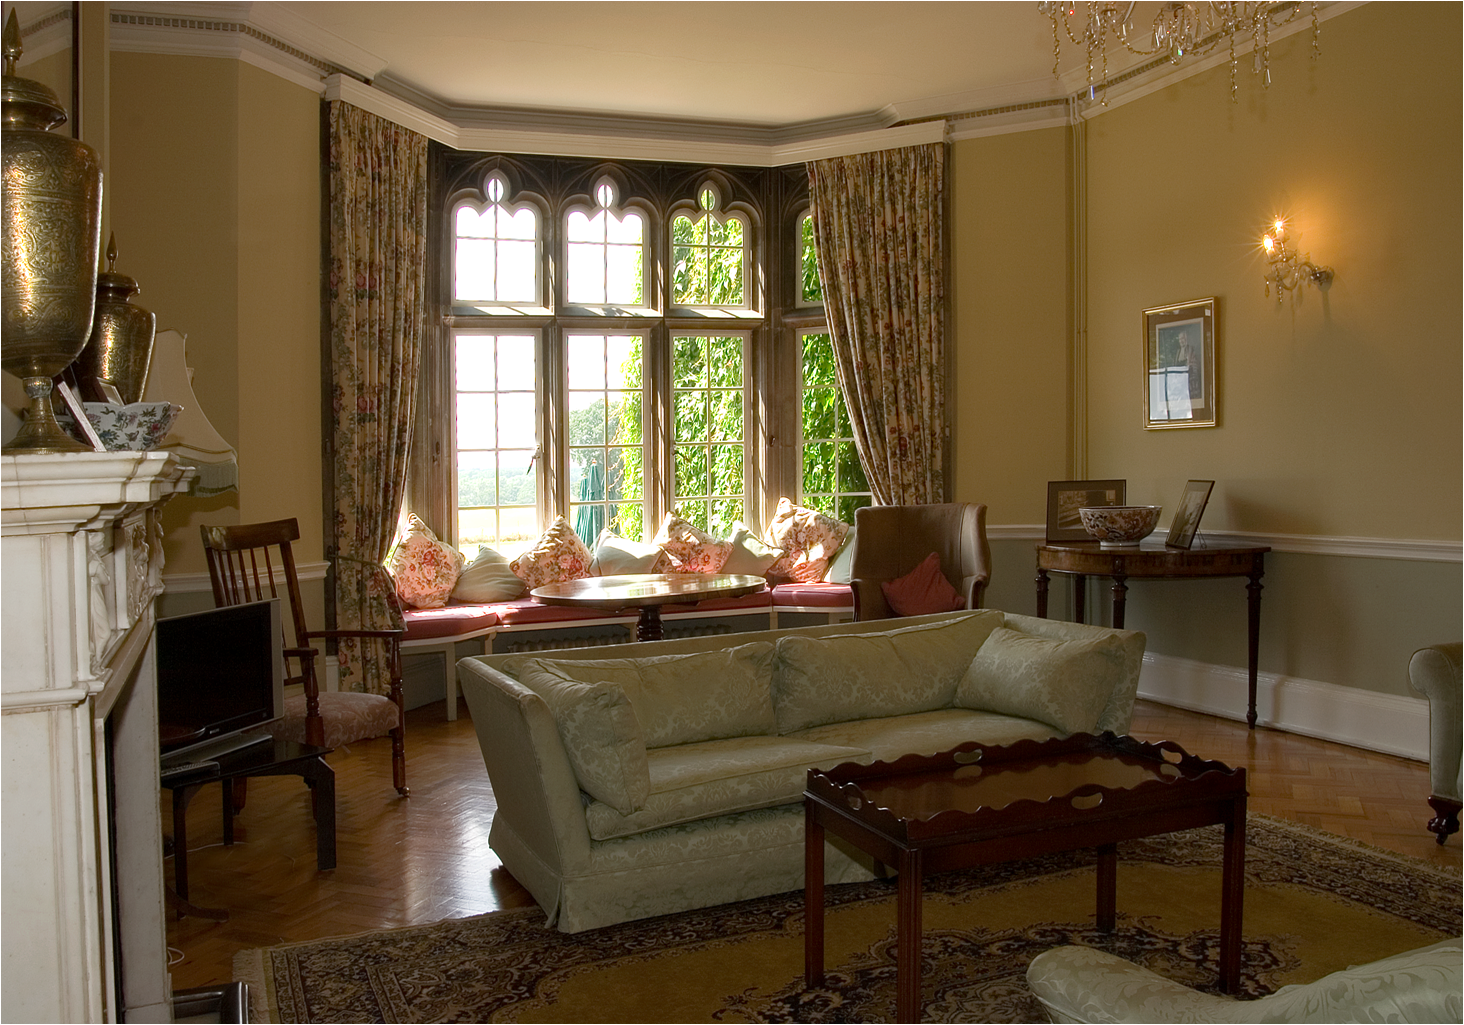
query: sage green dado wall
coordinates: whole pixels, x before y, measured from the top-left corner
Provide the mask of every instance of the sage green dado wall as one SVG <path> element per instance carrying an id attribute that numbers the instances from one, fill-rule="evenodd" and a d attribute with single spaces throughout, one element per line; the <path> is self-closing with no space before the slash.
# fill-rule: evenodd
<path id="1" fill-rule="evenodd" d="M 176 497 L 165 506 L 165 547 L 169 576 L 206 572 L 197 526 L 298 517 L 302 534 L 295 558 L 302 564 L 322 563 L 319 98 L 315 92 L 236 60 L 117 52 L 111 57 L 111 174 L 106 186 L 120 254 L 118 268 L 137 278 L 143 290 L 136 301 L 156 313 L 158 327 L 185 333 L 197 398 L 215 427 L 239 452 L 239 490 L 210 499 Z M 320 601 L 319 582 L 308 588 Z"/>
<path id="2" fill-rule="evenodd" d="M 1324 22 L 1321 60 L 1312 63 L 1306 33 L 1272 44 L 1274 86 L 1262 93 L 1242 71 L 1239 104 L 1230 104 L 1224 66 L 1093 116 L 1086 124 L 1086 391 L 1086 476 L 1127 478 L 1130 502 L 1166 505 L 1165 524 L 1187 478 L 1217 480 L 1204 528 L 1307 538 L 1459 541 L 1461 514 L 1461 254 L 1460 7 L 1444 4 L 1370 4 Z M 1068 342 L 1043 303 L 1075 305 L 1064 288 L 1068 266 L 1028 267 L 1027 244 L 1046 264 L 1067 199 L 1061 169 L 1072 166 L 1057 130 L 958 142 L 954 147 L 955 335 L 962 399 L 957 411 L 957 499 L 987 501 L 995 525 L 1042 522 L 1033 502 L 1055 472 L 1051 425 L 1074 414 L 1057 382 L 1034 395 L 1033 380 L 1048 381 Z M 1265 673 L 1407 695 L 1406 662 L 1414 648 L 1459 636 L 1462 620 L 1460 563 L 1277 552 L 1268 558 L 1260 667 Z M 1146 432 L 1142 427 L 1141 310 L 1208 296 L 1218 298 L 1218 428 Z M 1128 625 L 1148 632 L 1150 652 L 1239 667 L 1245 661 L 1244 581 L 1135 584 L 1129 591 Z M 1303 250 L 1338 273 L 1327 294 L 1307 286 L 1294 305 L 1263 295 L 1258 235 L 1275 212 L 1290 216 Z M 1031 541 L 997 541 L 993 605 L 1032 607 Z M 1020 346 L 983 369 L 989 351 L 1009 337 Z M 1094 585 L 1089 607 L 1106 608 L 1106 593 Z M 1021 198 L 1016 210 L 1000 202 L 1004 192 Z"/>

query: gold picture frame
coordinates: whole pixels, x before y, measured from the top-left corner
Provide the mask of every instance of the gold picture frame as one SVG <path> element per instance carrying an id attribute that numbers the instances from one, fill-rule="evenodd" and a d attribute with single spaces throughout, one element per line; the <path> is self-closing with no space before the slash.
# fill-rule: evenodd
<path id="1" fill-rule="evenodd" d="M 1216 298 L 1212 297 L 1143 311 L 1144 351 L 1144 428 L 1163 429 L 1218 426 L 1217 393 L 1215 373 L 1216 325 Z"/>

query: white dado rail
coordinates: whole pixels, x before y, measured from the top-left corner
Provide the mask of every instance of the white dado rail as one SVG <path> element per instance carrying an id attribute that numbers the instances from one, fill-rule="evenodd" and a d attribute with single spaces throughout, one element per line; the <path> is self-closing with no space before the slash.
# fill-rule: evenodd
<path id="1" fill-rule="evenodd" d="M 162 537 L 157 508 L 186 485 L 195 472 L 167 453 L 112 452 L 3 456 L 3 607 L 3 674 L 0 678 L 0 709 L 3 713 L 3 1001 L 5 1018 L 14 1021 L 171 1021 L 171 991 L 167 965 L 155 691 L 151 650 L 155 599 L 162 589 Z"/>

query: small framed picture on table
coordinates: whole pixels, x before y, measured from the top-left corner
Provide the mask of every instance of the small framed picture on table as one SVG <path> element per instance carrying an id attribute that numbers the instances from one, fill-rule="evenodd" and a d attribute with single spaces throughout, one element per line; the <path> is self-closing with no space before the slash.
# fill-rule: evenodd
<path id="1" fill-rule="evenodd" d="M 1089 541 L 1093 539 L 1084 528 L 1079 511 L 1082 507 L 1117 506 L 1125 504 L 1126 492 L 1126 480 L 1069 481 L 1050 481 L 1048 487 L 1046 542 L 1069 541 Z"/>
<path id="2" fill-rule="evenodd" d="M 1186 483 L 1185 489 L 1171 522 L 1166 539 L 1166 546 L 1187 549 L 1191 548 L 1197 531 L 1198 525 L 1214 485 L 1214 481 L 1191 480 Z"/>

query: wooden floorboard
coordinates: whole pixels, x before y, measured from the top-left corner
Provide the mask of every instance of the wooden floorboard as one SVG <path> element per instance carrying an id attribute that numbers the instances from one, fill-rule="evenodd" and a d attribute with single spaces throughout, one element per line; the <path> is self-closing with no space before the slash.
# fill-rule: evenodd
<path id="1" fill-rule="evenodd" d="M 246 807 L 236 820 L 234 846 L 223 848 L 217 785 L 204 788 L 189 806 L 190 897 L 195 904 L 229 910 L 229 921 L 218 923 L 196 918 L 170 919 L 168 930 L 174 988 L 203 986 L 231 980 L 233 954 L 242 949 L 386 928 L 423 924 L 534 903 L 525 890 L 503 869 L 487 844 L 494 802 L 465 703 L 457 721 L 448 723 L 441 702 L 409 712 L 408 769 L 412 797 L 400 799 L 391 786 L 389 742 L 378 739 L 333 752 L 327 759 L 337 773 L 337 869 L 317 872 L 308 792 L 300 780 L 283 777 L 252 779 Z M 1460 865 L 1460 836 L 1441 848 L 1425 830 L 1429 785 L 1427 764 L 1271 730 L 1248 731 L 1243 724 L 1140 702 L 1130 732 L 1145 740 L 1172 739 L 1192 753 L 1248 769 L 1251 811 L 1282 817 L 1438 863 Z M 164 823 L 171 823 L 171 805 L 164 804 Z"/>

